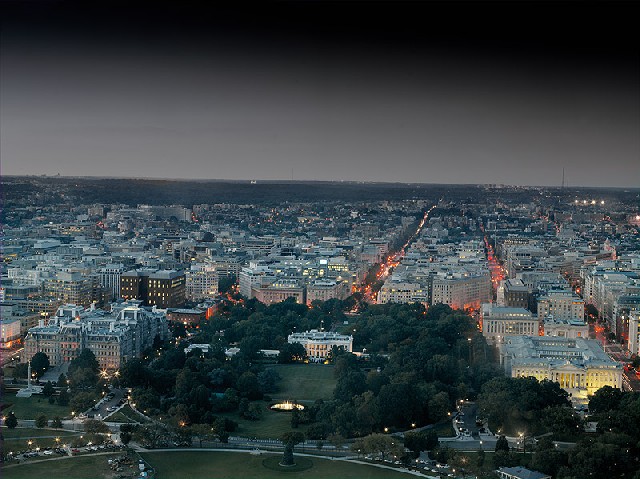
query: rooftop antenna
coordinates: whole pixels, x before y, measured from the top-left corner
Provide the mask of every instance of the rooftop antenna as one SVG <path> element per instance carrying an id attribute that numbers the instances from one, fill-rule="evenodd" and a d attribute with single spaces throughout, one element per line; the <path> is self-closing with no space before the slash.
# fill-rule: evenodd
<path id="1" fill-rule="evenodd" d="M 562 173 L 562 183 L 561 188 L 564 189 L 565 185 L 565 170 L 563 166 Z"/>

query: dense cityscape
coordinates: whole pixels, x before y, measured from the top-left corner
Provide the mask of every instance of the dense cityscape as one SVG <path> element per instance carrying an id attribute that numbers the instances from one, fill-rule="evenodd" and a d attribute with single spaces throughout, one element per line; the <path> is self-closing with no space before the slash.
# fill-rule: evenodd
<path id="1" fill-rule="evenodd" d="M 637 38 L 640 3 L 623 0 L 356 0 L 205 0 L 0 0 L 0 479 L 640 479 L 640 55 Z"/>
<path id="2" fill-rule="evenodd" d="M 177 463 L 180 450 L 247 450 L 275 475 L 282 467 L 307 468 L 323 458 L 342 461 L 335 477 L 379 477 L 368 470 L 375 466 L 388 478 L 408 472 L 424 477 L 576 478 L 638 477 L 640 450 L 640 218 L 638 189 L 616 189 L 305 182 L 196 182 L 31 176 L 3 178 L 2 247 L 2 473 L 9 478 L 53 457 L 95 461 L 108 477 L 163 477 L 177 473 L 154 452 L 163 451 Z M 198 468 L 194 475 L 222 477 Z"/>

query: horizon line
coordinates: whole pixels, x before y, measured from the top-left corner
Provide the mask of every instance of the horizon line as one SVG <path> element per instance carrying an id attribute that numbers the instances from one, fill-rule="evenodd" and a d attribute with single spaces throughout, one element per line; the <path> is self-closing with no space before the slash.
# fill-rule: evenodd
<path id="1" fill-rule="evenodd" d="M 595 189 L 640 190 L 639 186 L 613 186 L 579 185 L 566 186 L 558 185 L 537 185 L 502 183 L 439 183 L 365 180 L 334 180 L 292 179 L 281 178 L 277 179 L 245 178 L 240 179 L 210 178 L 162 177 L 123 176 L 77 175 L 43 174 L 5 174 L 0 176 L 0 184 L 3 178 L 56 178 L 65 179 L 134 180 L 157 181 L 208 182 L 220 182 L 257 184 L 261 182 L 282 184 L 305 183 L 331 183 L 395 185 L 454 186 L 486 186 L 528 188 L 545 188 L 565 190 L 590 188 Z"/>

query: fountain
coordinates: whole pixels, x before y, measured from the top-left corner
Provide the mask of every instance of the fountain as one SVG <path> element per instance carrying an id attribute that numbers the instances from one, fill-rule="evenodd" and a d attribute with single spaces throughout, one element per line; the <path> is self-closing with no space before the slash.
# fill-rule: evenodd
<path id="1" fill-rule="evenodd" d="M 291 412 L 295 409 L 300 410 L 304 410 L 305 407 L 303 405 L 287 400 L 286 401 L 279 403 L 274 404 L 270 406 L 271 410 L 287 412 Z"/>

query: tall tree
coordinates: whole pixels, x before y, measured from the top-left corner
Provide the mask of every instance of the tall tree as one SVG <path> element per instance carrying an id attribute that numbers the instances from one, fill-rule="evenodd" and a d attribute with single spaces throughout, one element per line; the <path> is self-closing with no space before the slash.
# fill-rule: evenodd
<path id="1" fill-rule="evenodd" d="M 509 447 L 508 442 L 505 436 L 501 435 L 496 442 L 495 449 L 496 453 L 498 451 L 502 451 L 509 452 Z"/>
<path id="2" fill-rule="evenodd" d="M 31 364 L 32 372 L 36 378 L 40 378 L 48 369 L 50 366 L 50 361 L 47 355 L 43 352 L 38 352 L 31 358 Z"/>
<path id="3" fill-rule="evenodd" d="M 51 381 L 47 381 L 44 386 L 42 392 L 42 394 L 46 397 L 51 397 L 54 393 L 55 391 Z"/>
<path id="4" fill-rule="evenodd" d="M 295 445 L 296 445 L 304 441 L 304 435 L 299 432 L 295 432 L 291 431 L 283 434 L 280 439 L 284 446 L 283 459 L 282 457 L 281 465 L 290 466 L 295 465 L 293 453 Z"/>
<path id="5" fill-rule="evenodd" d="M 360 448 L 364 454 L 379 454 L 383 462 L 389 455 L 399 457 L 403 455 L 404 451 L 398 440 L 388 435 L 375 433 L 365 437 L 360 442 L 361 446 Z"/>
<path id="6" fill-rule="evenodd" d="M 48 423 L 48 419 L 45 414 L 42 414 L 38 415 L 35 421 L 35 424 L 37 428 L 42 428 L 47 427 Z"/>
<path id="7" fill-rule="evenodd" d="M 606 413 L 612 410 L 617 409 L 623 397 L 623 392 L 619 389 L 612 388 L 611 386 L 604 386 L 595 392 L 595 394 L 590 398 L 589 405 L 589 411 L 597 414 L 602 413 Z"/>
<path id="8" fill-rule="evenodd" d="M 16 428 L 18 424 L 18 420 L 13 412 L 10 412 L 6 418 L 5 420 L 5 424 L 7 428 L 12 429 Z"/>

